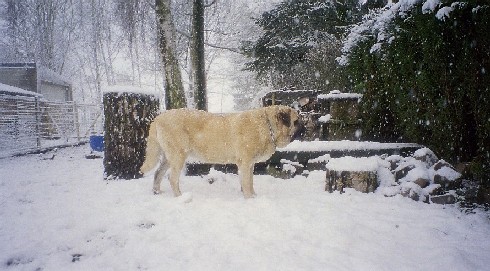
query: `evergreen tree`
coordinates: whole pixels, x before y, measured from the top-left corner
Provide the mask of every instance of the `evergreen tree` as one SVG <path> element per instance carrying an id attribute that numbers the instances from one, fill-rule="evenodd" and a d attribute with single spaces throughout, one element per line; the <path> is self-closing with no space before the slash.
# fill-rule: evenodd
<path id="1" fill-rule="evenodd" d="M 353 28 L 345 42 L 342 60 L 356 89 L 365 94 L 362 100 L 362 115 L 364 122 L 364 135 L 368 135 L 373 139 L 389 141 L 412 141 L 426 145 L 445 159 L 455 162 L 462 161 L 473 161 L 481 178 L 488 179 L 490 159 L 490 78 L 487 72 L 490 68 L 490 35 L 488 31 L 490 24 L 490 5 L 485 1 L 472 0 L 468 1 L 425 2 L 401 1 L 372 16 Z"/>
<path id="2" fill-rule="evenodd" d="M 325 89 L 339 88 L 343 89 L 346 83 L 342 79 L 336 67 L 335 57 L 340 56 L 340 41 L 349 25 L 360 20 L 362 12 L 358 1 L 352 0 L 338 1 L 316 0 L 289 0 L 280 4 L 274 9 L 263 14 L 256 22 L 264 31 L 263 35 L 255 42 L 246 45 L 243 50 L 254 60 L 247 64 L 247 68 L 256 72 L 259 78 L 270 81 L 276 88 L 288 87 Z"/>

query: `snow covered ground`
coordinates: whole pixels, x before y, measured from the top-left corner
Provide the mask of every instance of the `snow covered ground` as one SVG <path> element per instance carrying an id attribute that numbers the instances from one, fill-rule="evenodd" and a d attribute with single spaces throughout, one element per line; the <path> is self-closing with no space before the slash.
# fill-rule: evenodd
<path id="1" fill-rule="evenodd" d="M 255 176 L 255 189 L 258 195 L 255 199 L 245 200 L 241 194 L 237 175 L 225 174 L 211 185 L 203 177 L 183 177 L 181 189 L 188 193 L 182 198 L 172 198 L 168 182 L 163 181 L 164 195 L 155 196 L 151 192 L 151 176 L 138 180 L 105 182 L 102 178 L 103 168 L 101 159 L 91 160 L 83 158 L 89 151 L 87 146 L 59 150 L 54 158 L 49 154 L 0 159 L 0 269 L 5 270 L 338 270 L 490 270 L 490 222 L 488 214 L 477 210 L 475 214 L 465 214 L 455 207 L 421 203 L 400 196 L 386 197 L 379 194 L 364 194 L 350 190 L 343 194 L 324 192 L 324 173 L 315 172 L 307 178 L 298 176 L 290 180 L 275 179 L 269 176 Z"/>

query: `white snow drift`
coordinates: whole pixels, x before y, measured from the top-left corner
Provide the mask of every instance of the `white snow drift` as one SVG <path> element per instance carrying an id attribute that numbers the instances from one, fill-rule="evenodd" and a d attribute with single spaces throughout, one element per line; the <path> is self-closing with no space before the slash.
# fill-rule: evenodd
<path id="1" fill-rule="evenodd" d="M 156 197 L 151 192 L 151 176 L 140 180 L 106 182 L 102 178 L 102 159 L 87 160 L 88 147 L 59 150 L 52 161 L 50 155 L 34 155 L 0 160 L 0 269 L 9 270 L 304 270 L 487 270 L 490 265 L 490 226 L 488 214 L 481 211 L 471 214 L 462 213 L 456 206 L 431 205 L 417 202 L 400 196 L 386 197 L 378 193 L 364 194 L 348 189 L 344 194 L 324 192 L 324 171 L 313 172 L 308 178 L 299 176 L 289 180 L 278 179 L 268 176 L 255 176 L 257 198 L 249 200 L 242 199 L 237 175 L 221 174 L 213 184 L 209 184 L 206 177 L 183 177 L 182 190 L 187 192 L 185 200 L 172 198 L 167 181 L 163 188 L 168 192 Z"/>

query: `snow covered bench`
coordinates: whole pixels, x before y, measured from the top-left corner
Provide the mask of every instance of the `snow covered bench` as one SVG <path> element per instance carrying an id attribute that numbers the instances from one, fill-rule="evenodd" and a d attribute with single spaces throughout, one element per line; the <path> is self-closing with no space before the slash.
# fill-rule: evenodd
<path id="1" fill-rule="evenodd" d="M 298 174 L 306 170 L 325 170 L 325 165 L 328 160 L 317 159 L 326 155 L 332 158 L 337 158 L 347 156 L 360 157 L 364 157 L 387 154 L 388 155 L 395 155 L 408 156 L 423 146 L 412 143 L 385 143 L 362 141 L 352 141 L 344 140 L 342 141 L 294 141 L 284 148 L 278 149 L 269 160 L 263 163 L 259 163 L 255 165 L 255 174 L 274 174 L 274 172 L 283 170 L 285 163 L 280 161 L 293 161 L 294 165 L 301 164 L 303 169 L 299 171 L 300 167 L 296 166 L 298 170 L 294 173 Z M 206 175 L 212 167 L 220 171 L 236 173 L 236 165 L 216 165 L 204 163 L 193 163 L 187 165 L 187 174 L 192 175 Z M 285 176 L 291 176 L 291 174 L 285 174 Z M 291 168 L 287 165 L 286 169 Z"/>

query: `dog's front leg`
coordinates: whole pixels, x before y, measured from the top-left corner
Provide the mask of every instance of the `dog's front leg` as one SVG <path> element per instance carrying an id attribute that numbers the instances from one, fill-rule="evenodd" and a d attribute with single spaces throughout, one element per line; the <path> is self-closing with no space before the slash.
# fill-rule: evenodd
<path id="1" fill-rule="evenodd" d="M 253 186 L 253 163 L 242 163 L 239 167 L 239 173 L 241 181 L 241 186 L 243 194 L 245 198 L 252 198 L 256 195 Z"/>

